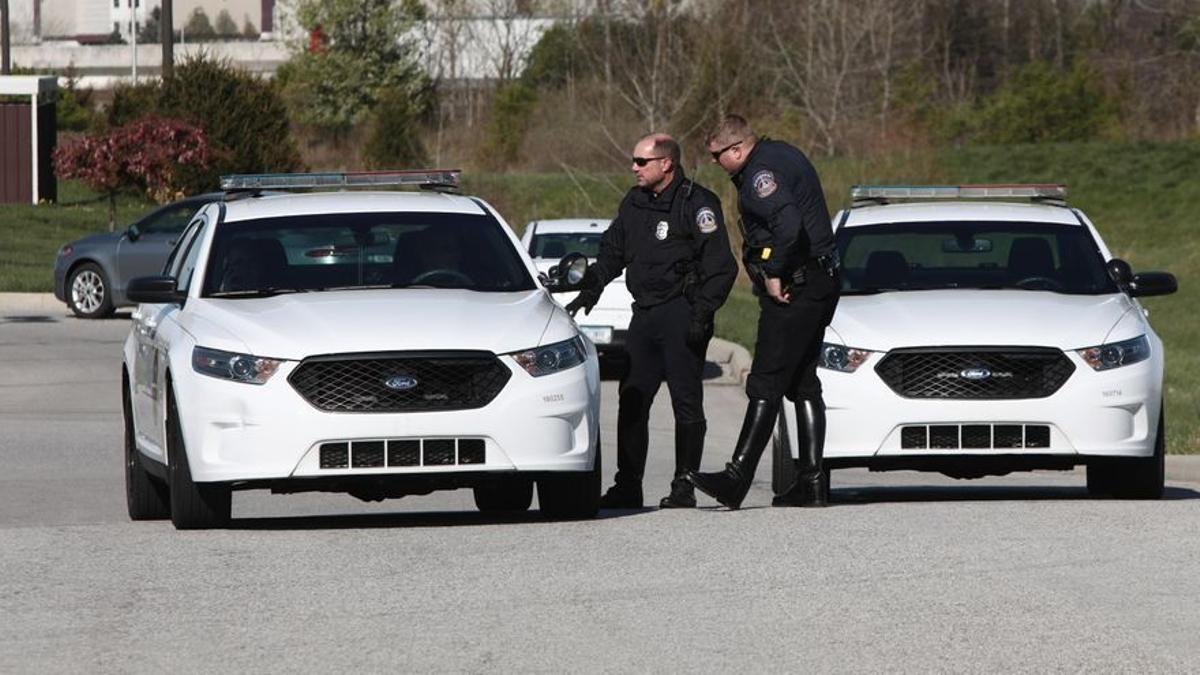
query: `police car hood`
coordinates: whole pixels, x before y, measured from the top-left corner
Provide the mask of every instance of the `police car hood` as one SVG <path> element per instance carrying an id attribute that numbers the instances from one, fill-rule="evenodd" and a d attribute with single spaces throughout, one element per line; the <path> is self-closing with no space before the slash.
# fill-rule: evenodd
<path id="1" fill-rule="evenodd" d="M 264 298 L 193 298 L 188 325 L 184 326 L 202 346 L 285 359 L 300 359 L 316 354 L 416 350 L 485 350 L 500 354 L 538 346 L 557 307 L 542 290 L 507 293 L 478 292 L 452 289 L 382 289 L 350 291 L 293 293 Z"/>
<path id="2" fill-rule="evenodd" d="M 1104 295 L 1066 295 L 1046 291 L 957 289 L 949 290 L 887 292 L 872 295 L 842 296 L 826 340 L 857 348 L 879 351 L 908 347 L 939 346 L 1045 346 L 1069 350 L 1103 343 L 1123 316 L 1136 307 L 1128 297 L 1120 293 Z"/>

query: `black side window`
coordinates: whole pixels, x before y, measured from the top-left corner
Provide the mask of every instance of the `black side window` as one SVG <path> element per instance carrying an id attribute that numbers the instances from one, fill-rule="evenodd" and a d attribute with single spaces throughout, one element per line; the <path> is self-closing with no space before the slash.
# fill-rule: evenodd
<path id="1" fill-rule="evenodd" d="M 139 225 L 139 229 L 144 233 L 174 234 L 182 232 L 198 209 L 200 205 L 195 203 L 191 203 L 163 209 L 149 217 Z"/>

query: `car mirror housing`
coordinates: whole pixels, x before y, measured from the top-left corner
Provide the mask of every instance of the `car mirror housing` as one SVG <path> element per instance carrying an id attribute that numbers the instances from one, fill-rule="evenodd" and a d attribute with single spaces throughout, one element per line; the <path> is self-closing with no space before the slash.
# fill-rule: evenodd
<path id="1" fill-rule="evenodd" d="M 1128 294 L 1133 297 L 1144 297 L 1166 295 L 1174 293 L 1178 290 L 1178 284 L 1175 276 L 1165 272 L 1146 272 L 1134 275 L 1128 286 Z"/>
<path id="2" fill-rule="evenodd" d="M 574 291 L 579 290 L 587 271 L 588 263 L 587 257 L 577 252 L 572 252 L 564 256 L 557 265 L 551 268 L 547 276 L 547 288 L 553 293 Z"/>
<path id="3" fill-rule="evenodd" d="M 127 298 L 133 302 L 154 304 L 177 303 L 184 299 L 185 294 L 177 289 L 177 281 L 174 277 L 166 276 L 149 276 L 136 278 L 130 281 L 126 291 Z"/>
<path id="4" fill-rule="evenodd" d="M 129 226 L 126 231 L 126 235 L 130 241 L 136 241 L 140 237 L 141 233 L 139 226 L 136 223 Z"/>
<path id="5" fill-rule="evenodd" d="M 1124 291 L 1133 280 L 1133 275 L 1131 267 L 1129 263 L 1119 258 L 1114 258 L 1107 262 L 1106 269 L 1111 279 Z"/>

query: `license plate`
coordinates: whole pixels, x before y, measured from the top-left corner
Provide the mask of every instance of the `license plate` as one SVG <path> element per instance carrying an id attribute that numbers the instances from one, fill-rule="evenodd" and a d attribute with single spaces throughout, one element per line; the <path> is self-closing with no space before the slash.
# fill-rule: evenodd
<path id="1" fill-rule="evenodd" d="M 608 344 L 612 342 L 612 334 L 613 330 L 611 326 L 580 326 L 580 330 L 596 344 Z"/>

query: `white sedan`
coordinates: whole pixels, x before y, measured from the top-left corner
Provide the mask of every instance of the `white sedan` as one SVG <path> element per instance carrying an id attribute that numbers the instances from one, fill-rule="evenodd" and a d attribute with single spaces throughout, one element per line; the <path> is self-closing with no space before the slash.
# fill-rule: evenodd
<path id="1" fill-rule="evenodd" d="M 1167 273 L 1132 274 L 1128 264 L 1112 255 L 1087 215 L 1066 203 L 1063 186 L 856 186 L 855 206 L 834 216 L 835 233 L 843 267 L 843 295 L 822 347 L 819 371 L 827 407 L 826 467 L 931 470 L 962 479 L 1033 469 L 1066 469 L 1085 464 L 1090 493 L 1154 499 L 1162 494 L 1164 477 L 1163 346 L 1137 297 L 1174 293 L 1177 281 Z M 791 484 L 797 426 L 792 406 L 785 406 L 775 438 L 775 492 L 783 492 Z"/>
<path id="2" fill-rule="evenodd" d="M 532 257 L 539 271 L 548 274 L 558 263 L 560 258 L 570 253 L 578 253 L 593 261 L 598 256 L 601 238 L 612 222 L 607 218 L 573 218 L 532 221 L 526 227 L 521 238 L 522 244 Z M 594 308 L 587 314 L 577 315 L 581 330 L 591 338 L 602 355 L 623 353 L 626 336 L 632 317 L 633 299 L 625 284 L 625 278 L 623 274 L 607 284 Z M 575 293 L 566 293 L 557 298 L 564 306 L 574 298 Z"/>
<path id="3" fill-rule="evenodd" d="M 129 295 L 140 302 L 124 350 L 123 384 L 128 509 L 133 520 L 170 517 L 177 528 L 217 527 L 229 522 L 232 489 L 269 489 L 275 492 L 334 491 L 371 501 L 470 486 L 483 511 L 527 510 L 536 483 L 541 511 L 553 517 L 591 517 L 597 512 L 600 484 L 598 361 L 594 347 L 547 291 L 557 281 L 541 276 L 499 215 L 482 200 L 453 194 L 398 192 L 319 192 L 306 194 L 230 197 L 202 208 L 181 237 L 165 276 L 138 279 Z M 229 186 L 288 187 L 329 184 L 329 176 L 229 177 Z M 446 182 L 457 176 L 397 173 L 395 182 Z M 562 264 L 580 276 L 584 258 Z M 372 174 L 362 182 L 386 184 L 388 175 Z M 337 175 L 343 184 L 355 184 L 356 175 Z"/>

